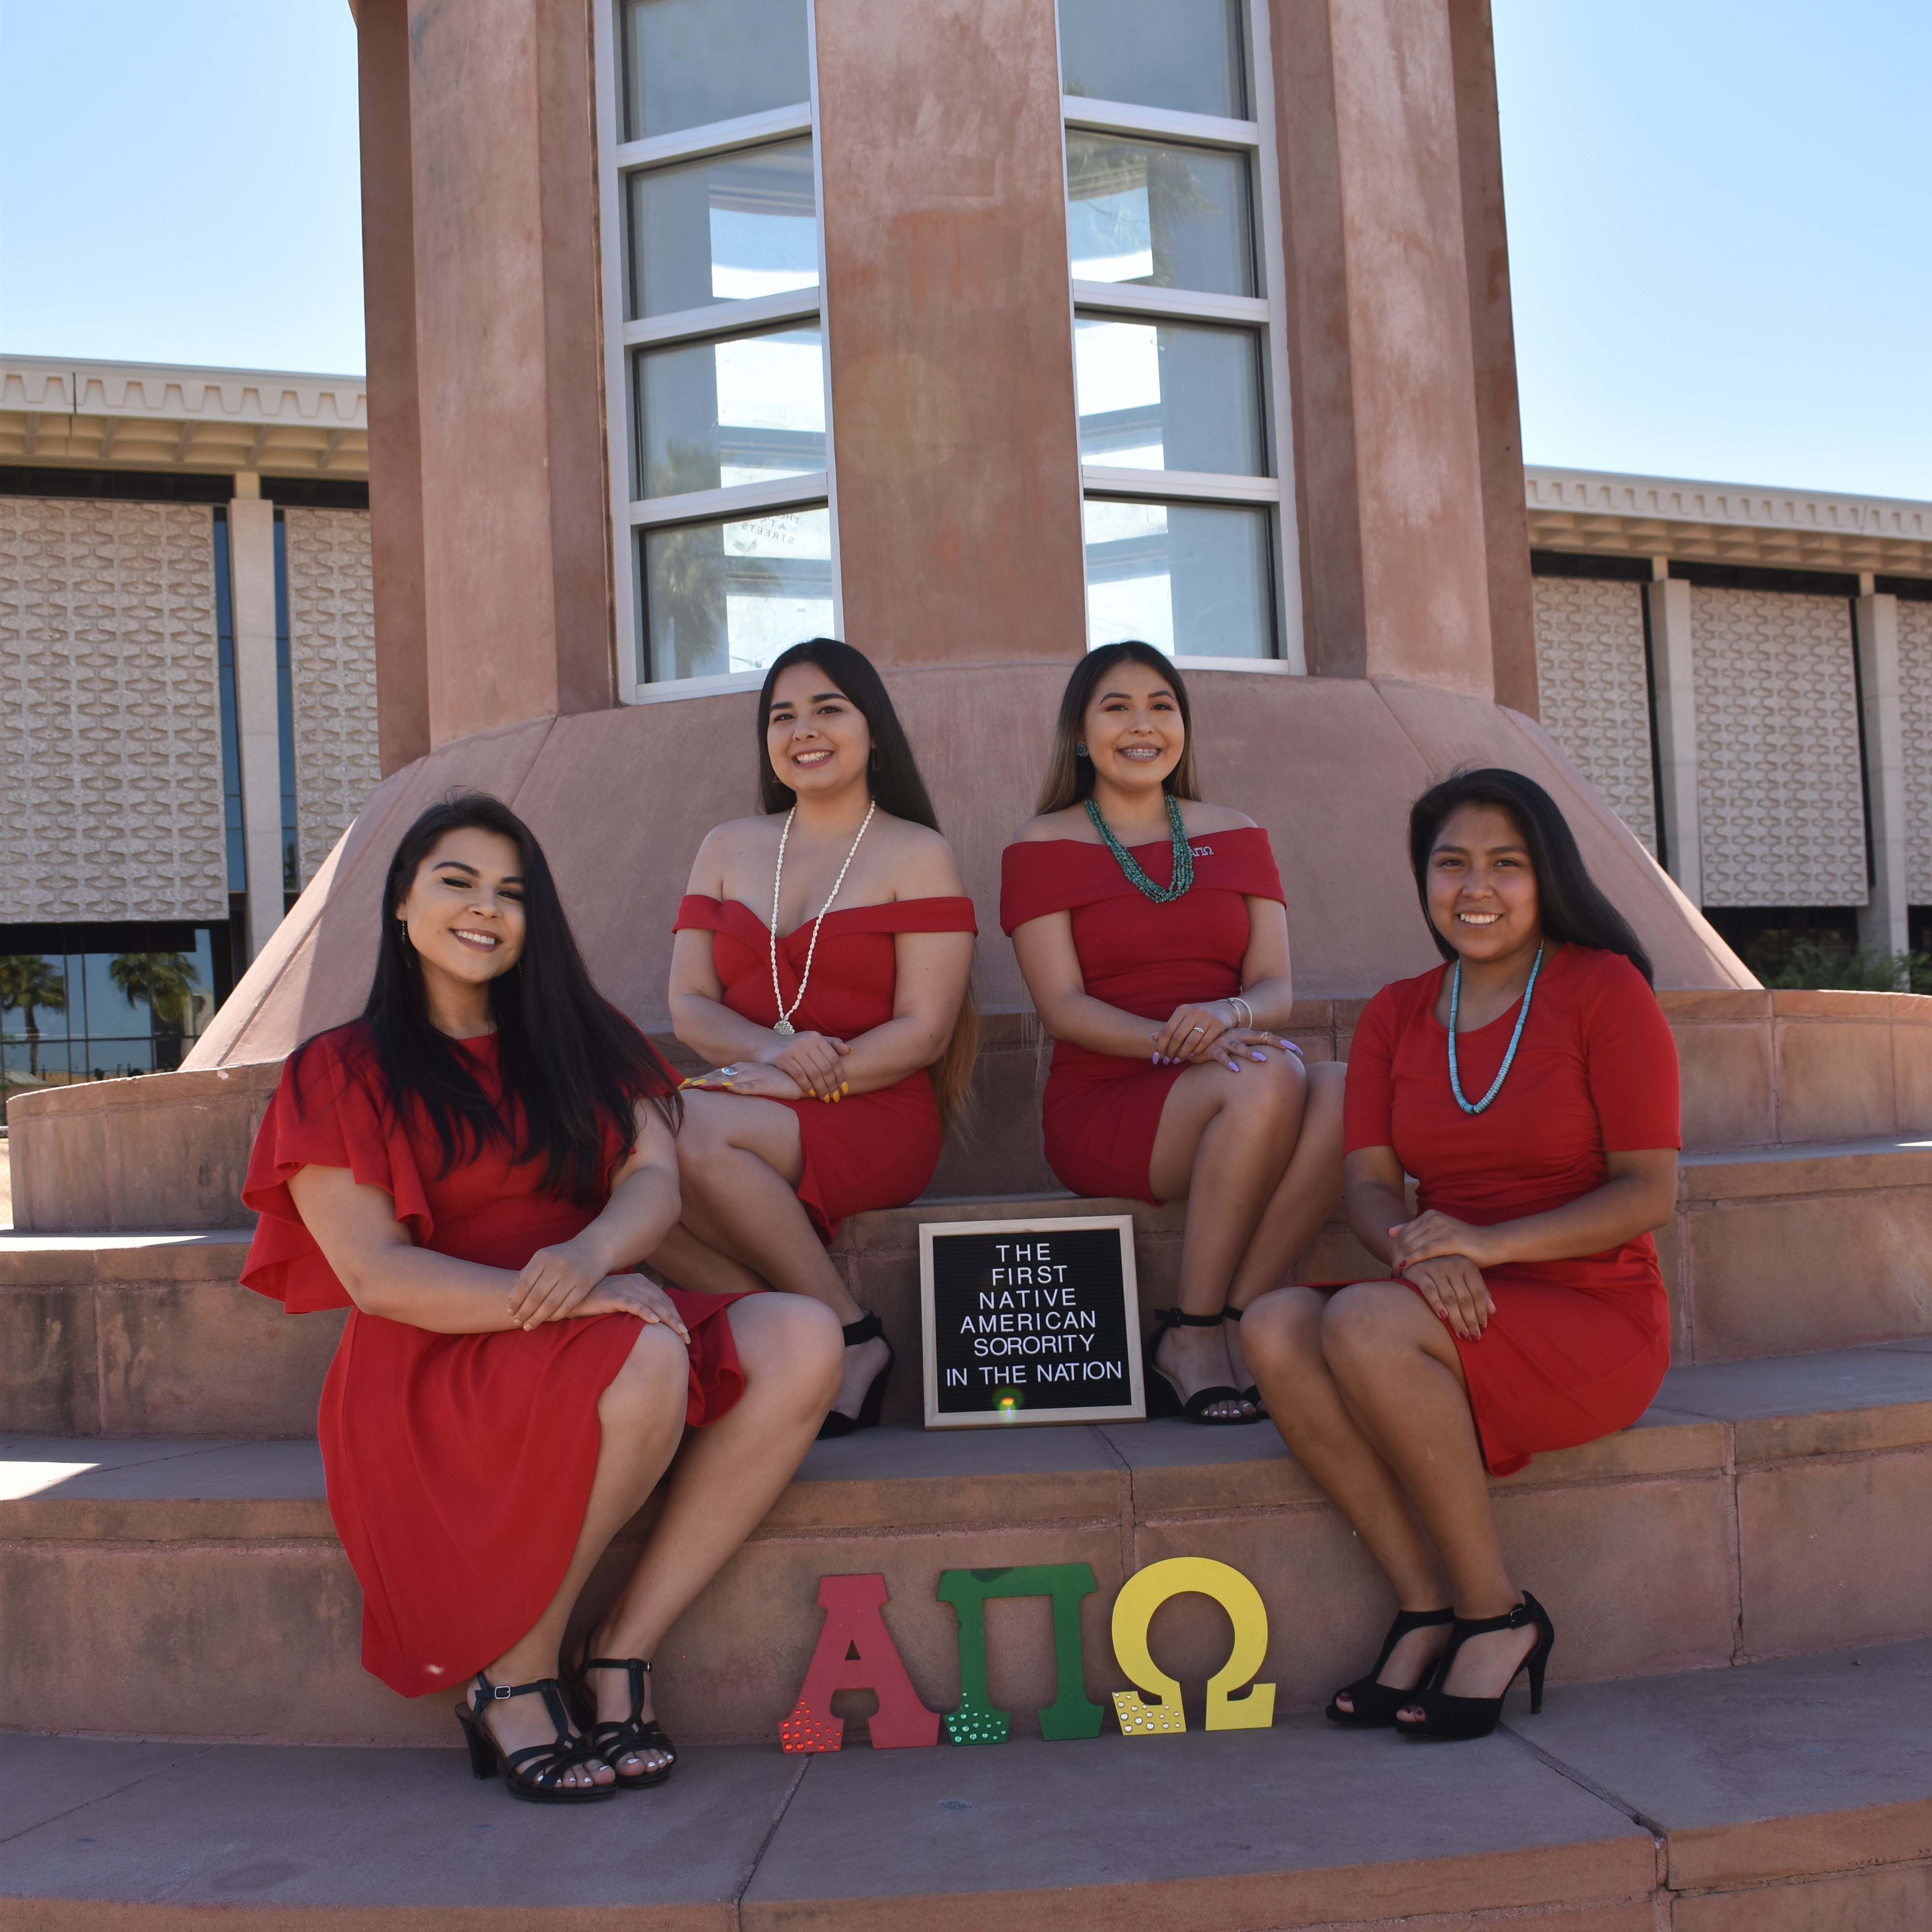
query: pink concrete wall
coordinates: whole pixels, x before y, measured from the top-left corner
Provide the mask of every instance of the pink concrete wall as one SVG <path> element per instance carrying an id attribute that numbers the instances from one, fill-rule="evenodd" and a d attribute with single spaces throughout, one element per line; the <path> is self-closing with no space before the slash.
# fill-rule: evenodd
<path id="1" fill-rule="evenodd" d="M 825 316 L 833 401 L 836 502 L 846 638 L 884 664 L 1072 659 L 1084 645 L 1084 587 L 1057 45 L 1052 0 L 818 0 L 815 8 L 826 272 Z"/>
<path id="2" fill-rule="evenodd" d="M 1288 267 L 1287 303 L 1310 669 L 1334 676 L 1409 677 L 1482 698 L 1494 693 L 1482 444 L 1478 420 L 1452 43 L 1447 6 L 1390 0 L 1272 0 L 1271 16 Z"/>

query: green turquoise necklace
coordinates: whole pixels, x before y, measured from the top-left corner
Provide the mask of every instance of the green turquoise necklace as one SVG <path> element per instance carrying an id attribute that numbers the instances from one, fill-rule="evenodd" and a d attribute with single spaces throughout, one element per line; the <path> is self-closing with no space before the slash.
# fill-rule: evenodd
<path id="1" fill-rule="evenodd" d="M 1512 1066 L 1529 1012 L 1534 988 L 1544 957 L 1543 946 L 1538 946 L 1503 1063 L 1490 1087 L 1480 1100 L 1472 1103 L 1465 1096 L 1460 1082 L 1456 1043 L 1456 1025 L 1459 1012 L 1462 961 L 1456 959 L 1451 983 L 1448 1043 L 1448 1065 L 1453 1096 L 1460 1108 L 1467 1114 L 1480 1114 L 1496 1100 Z"/>
<path id="2" fill-rule="evenodd" d="M 1194 878 L 1192 854 L 1178 802 L 1170 794 L 1165 800 L 1172 842 L 1172 884 L 1165 888 L 1157 886 L 1108 826 L 1090 794 L 1084 802 L 1086 812 L 1107 848 L 1112 853 L 1129 882 L 1145 898 L 1156 904 L 1168 904 L 1183 897 L 1191 888 Z"/>

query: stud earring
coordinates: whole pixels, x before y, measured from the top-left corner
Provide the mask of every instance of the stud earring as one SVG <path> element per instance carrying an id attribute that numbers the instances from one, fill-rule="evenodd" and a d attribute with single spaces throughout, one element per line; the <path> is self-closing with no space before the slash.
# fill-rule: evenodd
<path id="1" fill-rule="evenodd" d="M 1076 758 L 1086 759 L 1090 757 L 1088 748 L 1084 741 L 1076 742 Z"/>

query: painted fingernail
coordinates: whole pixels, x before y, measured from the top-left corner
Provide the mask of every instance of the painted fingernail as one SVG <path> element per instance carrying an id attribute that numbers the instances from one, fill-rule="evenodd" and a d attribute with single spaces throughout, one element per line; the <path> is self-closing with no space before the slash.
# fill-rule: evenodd
<path id="1" fill-rule="evenodd" d="M 1264 1060 L 1265 1055 L 1260 1051 L 1253 1051 L 1251 1054 L 1251 1058 L 1256 1062 L 1261 1062 Z"/>

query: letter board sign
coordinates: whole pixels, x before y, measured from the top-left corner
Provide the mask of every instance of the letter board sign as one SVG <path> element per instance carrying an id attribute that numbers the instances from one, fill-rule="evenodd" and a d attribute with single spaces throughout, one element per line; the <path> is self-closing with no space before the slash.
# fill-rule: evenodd
<path id="1" fill-rule="evenodd" d="M 926 1426 L 933 1428 L 1144 1419 L 1144 1396 L 1131 1216 L 921 1224 L 920 1229 Z"/>

